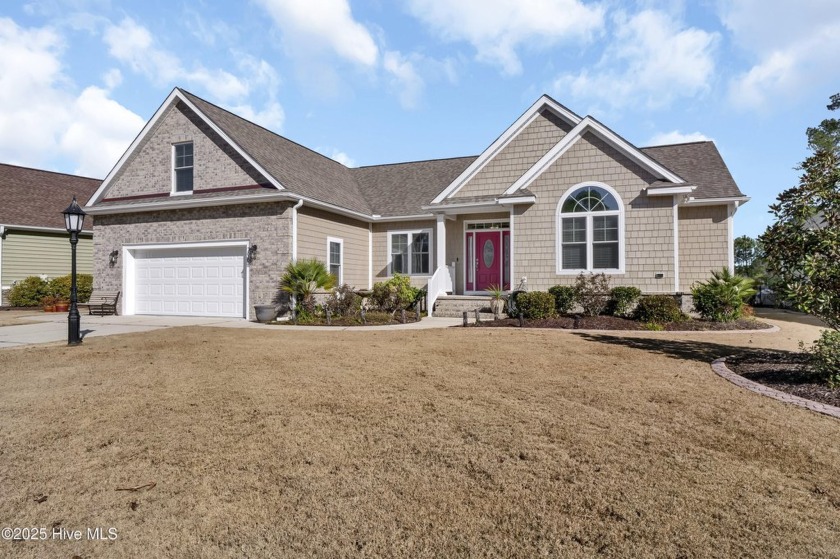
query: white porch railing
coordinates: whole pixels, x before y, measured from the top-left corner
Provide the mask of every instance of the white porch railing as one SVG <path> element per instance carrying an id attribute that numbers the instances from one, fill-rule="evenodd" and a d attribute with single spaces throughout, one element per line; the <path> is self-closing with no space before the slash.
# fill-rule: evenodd
<path id="1" fill-rule="evenodd" d="M 433 312 L 434 304 L 439 297 L 449 292 L 453 292 L 453 280 L 455 273 L 454 266 L 439 266 L 429 281 L 427 287 L 427 303 L 426 305 L 428 316 L 432 318 Z"/>

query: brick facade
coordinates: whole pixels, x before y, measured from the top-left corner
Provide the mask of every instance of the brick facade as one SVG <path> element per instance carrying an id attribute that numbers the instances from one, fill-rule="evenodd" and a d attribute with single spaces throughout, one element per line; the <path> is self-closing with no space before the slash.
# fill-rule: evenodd
<path id="1" fill-rule="evenodd" d="M 106 290 L 123 290 L 122 256 L 114 267 L 110 267 L 108 255 L 114 249 L 120 250 L 126 244 L 182 243 L 233 240 L 245 240 L 258 246 L 255 260 L 249 266 L 249 316 L 253 318 L 253 305 L 284 301 L 279 290 L 279 280 L 283 270 L 291 258 L 291 204 L 276 202 L 139 213 L 97 216 L 94 228 L 94 288 Z"/>
<path id="2" fill-rule="evenodd" d="M 183 103 L 179 102 L 164 112 L 114 179 L 106 194 L 106 199 L 153 194 L 169 194 L 172 189 L 172 144 L 189 141 L 194 142 L 194 186 L 196 194 L 202 190 L 267 183 L 266 179 L 197 115 Z"/>

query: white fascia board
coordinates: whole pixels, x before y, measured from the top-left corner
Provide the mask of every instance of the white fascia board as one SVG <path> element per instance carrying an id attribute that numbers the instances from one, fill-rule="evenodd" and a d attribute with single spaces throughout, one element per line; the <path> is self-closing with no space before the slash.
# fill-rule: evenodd
<path id="1" fill-rule="evenodd" d="M 548 109 L 571 125 L 576 126 L 582 119 L 544 94 L 527 110 L 469 166 L 449 185 L 433 199 L 432 203 L 439 203 L 457 192 L 500 152 L 523 130 L 536 119 L 540 111 L 544 108 Z"/>
<path id="2" fill-rule="evenodd" d="M 590 129 L 602 139 L 610 144 L 625 155 L 656 176 L 664 178 L 674 183 L 681 184 L 686 183 L 683 179 L 652 159 L 608 128 L 596 120 L 587 117 L 586 119 L 590 120 Z"/>
<path id="3" fill-rule="evenodd" d="M 742 196 L 740 197 L 731 197 L 711 198 L 699 199 L 689 198 L 682 203 L 683 206 L 702 206 L 721 205 L 725 205 L 734 203 L 737 207 L 748 202 L 751 198 L 747 196 Z"/>
<path id="4" fill-rule="evenodd" d="M 181 93 L 179 89 L 175 88 L 164 101 L 111 170 L 95 193 L 85 204 L 86 209 L 99 202 L 114 178 L 167 110 L 177 100 L 182 101 L 204 120 L 207 124 L 252 165 L 259 171 L 279 190 L 284 190 L 283 186 L 257 163 L 236 143 Z"/>
<path id="5" fill-rule="evenodd" d="M 565 136 L 550 150 L 518 179 L 514 184 L 505 191 L 505 195 L 510 195 L 521 189 L 526 188 L 573 146 L 575 142 L 581 138 L 585 132 L 590 131 L 622 153 L 656 176 L 682 185 L 685 181 L 650 158 L 603 125 L 587 115 Z"/>
<path id="6" fill-rule="evenodd" d="M 507 205 L 527 204 L 531 204 L 536 203 L 536 196 L 532 195 L 528 196 L 523 196 L 503 198 L 497 199 L 497 201 L 500 205 L 509 206 Z"/>
<path id="7" fill-rule="evenodd" d="M 158 202 L 104 206 L 95 206 L 87 209 L 87 213 L 93 215 L 103 215 L 144 212 L 163 210 L 169 210 L 228 205 L 293 200 L 298 199 L 287 193 L 273 192 L 269 194 L 246 196 L 209 198 L 185 200 L 180 199 L 163 202 Z"/>
<path id="8" fill-rule="evenodd" d="M 670 196 L 680 194 L 690 194 L 696 190 L 696 186 L 677 186 L 675 187 L 647 188 L 646 191 L 647 196 Z"/>
<path id="9" fill-rule="evenodd" d="M 585 117 L 580 123 L 567 134 L 553 147 L 530 168 L 512 185 L 503 193 L 506 195 L 510 195 L 528 186 L 549 167 L 579 140 L 590 121 L 589 117 Z"/>
<path id="10" fill-rule="evenodd" d="M 0 231 L 10 232 L 11 231 L 25 231 L 36 232 L 69 234 L 66 229 L 62 228 L 32 226 L 12 225 L 5 224 L 0 226 Z M 93 231 L 90 229 L 84 229 L 78 234 L 83 235 L 92 235 Z"/>

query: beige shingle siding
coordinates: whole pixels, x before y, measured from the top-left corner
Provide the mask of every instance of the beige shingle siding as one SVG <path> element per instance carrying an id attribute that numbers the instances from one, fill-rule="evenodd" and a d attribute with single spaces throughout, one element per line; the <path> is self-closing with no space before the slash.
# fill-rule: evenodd
<path id="1" fill-rule="evenodd" d="M 343 239 L 343 281 L 356 288 L 367 288 L 369 273 L 369 233 L 368 224 L 345 217 L 304 206 L 298 212 L 298 247 L 297 252 L 298 258 L 315 258 L 327 264 L 327 237 Z"/>
<path id="2" fill-rule="evenodd" d="M 180 103 L 166 111 L 156 123 L 143 142 L 126 163 L 105 194 L 106 198 L 117 198 L 149 194 L 169 194 L 172 188 L 172 143 L 194 141 L 194 190 L 210 189 L 261 184 L 268 181 L 227 144 L 202 120 L 186 106 Z"/>
<path id="3" fill-rule="evenodd" d="M 624 205 L 625 217 L 625 274 L 611 276 L 611 285 L 629 285 L 638 287 L 647 293 L 673 292 L 674 282 L 673 253 L 673 202 L 671 197 L 648 198 L 642 190 L 656 178 L 592 134 L 585 134 L 568 152 L 541 175 L 529 188 L 537 195 L 537 204 L 527 208 L 519 207 L 514 220 L 514 284 L 523 276 L 527 276 L 529 289 L 545 290 L 554 285 L 569 285 L 574 283 L 575 275 L 560 275 L 556 274 L 557 206 L 562 196 L 573 186 L 590 181 L 604 182 L 618 192 Z M 654 277 L 657 273 L 663 273 L 661 280 Z"/>
<path id="4" fill-rule="evenodd" d="M 727 206 L 679 207 L 680 282 L 682 292 L 688 292 L 694 282 L 708 280 L 712 271 L 728 266 L 728 223 L 729 219 Z"/>
<path id="5" fill-rule="evenodd" d="M 517 136 L 464 186 L 451 198 L 493 195 L 500 195 L 520 177 L 550 149 L 565 136 L 570 129 L 569 125 L 549 111 L 542 111 L 530 125 Z"/>
<path id="6" fill-rule="evenodd" d="M 68 234 L 51 234 L 10 230 L 2 244 L 2 287 L 9 287 L 12 283 L 34 275 L 45 275 L 52 278 L 71 274 L 71 248 Z M 77 273 L 92 274 L 93 244 L 91 237 L 87 235 L 80 238 L 77 247 Z"/>
<path id="7" fill-rule="evenodd" d="M 435 235 L 436 222 L 432 220 L 418 220 L 420 221 L 380 222 L 372 224 L 373 230 L 373 283 L 385 281 L 389 276 L 388 231 L 398 231 L 431 230 L 430 243 L 430 267 L 431 273 L 427 276 L 411 276 L 411 284 L 416 287 L 425 287 L 431 275 L 434 271 L 436 260 L 435 248 L 436 244 Z"/>

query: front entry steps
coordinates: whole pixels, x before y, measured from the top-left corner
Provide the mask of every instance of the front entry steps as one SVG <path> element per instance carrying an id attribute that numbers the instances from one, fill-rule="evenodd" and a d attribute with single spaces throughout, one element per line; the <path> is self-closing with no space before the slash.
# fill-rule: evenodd
<path id="1" fill-rule="evenodd" d="M 490 308 L 490 297 L 484 296 L 454 295 L 447 295 L 438 297 L 435 303 L 433 315 L 436 317 L 457 318 L 462 318 L 464 311 L 468 312 L 468 317 L 471 322 L 475 319 L 474 310 L 479 310 L 481 320 L 485 320 L 489 321 L 495 319 Z"/>

